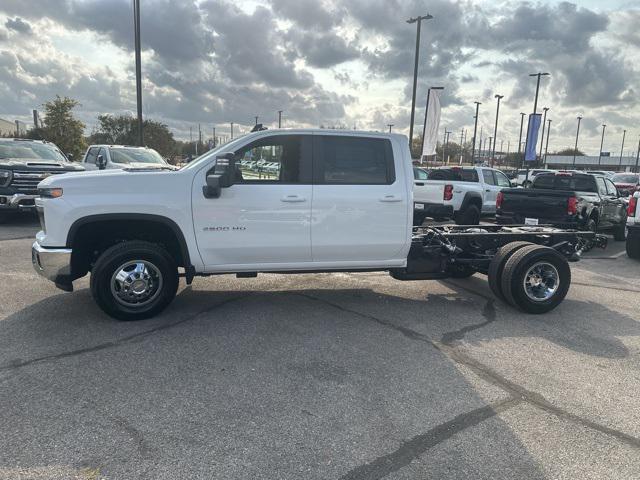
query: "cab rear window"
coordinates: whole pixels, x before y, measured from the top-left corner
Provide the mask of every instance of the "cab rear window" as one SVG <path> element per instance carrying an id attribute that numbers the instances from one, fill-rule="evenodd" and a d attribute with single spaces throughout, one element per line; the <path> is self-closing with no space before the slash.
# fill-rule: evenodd
<path id="1" fill-rule="evenodd" d="M 536 177 L 533 184 L 533 188 L 543 189 L 560 190 L 587 192 L 597 192 L 597 186 L 595 181 L 595 177 L 588 175 L 582 175 L 578 176 L 570 175 L 562 175 L 546 174 Z"/>
<path id="2" fill-rule="evenodd" d="M 459 181 L 470 182 L 479 182 L 477 171 L 474 169 L 446 168 L 442 169 L 431 170 L 428 174 L 428 179 L 431 180 Z"/>

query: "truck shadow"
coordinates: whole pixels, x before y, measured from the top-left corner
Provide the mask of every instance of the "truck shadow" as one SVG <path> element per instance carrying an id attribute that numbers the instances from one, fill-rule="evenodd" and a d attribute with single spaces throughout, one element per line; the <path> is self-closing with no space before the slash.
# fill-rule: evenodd
<path id="1" fill-rule="evenodd" d="M 0 401 L 5 406 L 0 413 L 0 420 L 12 433 L 0 440 L 1 465 L 8 468 L 64 464 L 98 470 L 108 478 L 129 478 L 134 465 L 151 477 L 300 478 L 300 467 L 304 478 L 378 478 L 406 468 L 417 478 L 544 478 L 543 470 L 505 420 L 496 415 L 518 406 L 521 400 L 493 392 L 487 400 L 444 353 L 401 325 L 403 312 L 453 301 L 430 295 L 425 302 L 389 296 L 365 288 L 329 290 L 315 289 L 253 292 L 239 290 L 212 292 L 183 289 L 171 308 L 155 319 L 133 323 L 111 321 L 94 307 L 87 290 L 52 296 L 8 316 L 0 324 Z M 392 318 L 380 310 L 370 315 L 367 310 L 378 304 L 397 307 Z"/>
<path id="2" fill-rule="evenodd" d="M 454 280 L 442 282 L 462 296 L 480 297 L 484 300 L 483 313 L 484 318 L 496 318 L 495 310 L 499 311 L 500 322 L 496 322 L 492 329 L 472 328 L 473 335 L 465 336 L 456 335 L 456 329 L 443 339 L 474 341 L 491 340 L 502 337 L 518 337 L 529 338 L 538 337 L 560 346 L 589 356 L 609 358 L 627 358 L 630 353 L 623 340 L 624 337 L 640 336 L 640 319 L 614 311 L 595 301 L 588 302 L 572 299 L 570 290 L 568 298 L 556 309 L 544 315 L 533 315 L 521 313 L 493 296 L 483 277 L 473 277 L 465 280 Z M 572 289 L 581 288 L 575 284 Z M 474 307 L 469 308 L 479 308 L 476 302 Z"/>

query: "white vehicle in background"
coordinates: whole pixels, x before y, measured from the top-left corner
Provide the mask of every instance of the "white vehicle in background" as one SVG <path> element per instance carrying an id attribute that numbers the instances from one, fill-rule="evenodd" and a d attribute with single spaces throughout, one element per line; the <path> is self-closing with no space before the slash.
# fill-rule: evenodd
<path id="1" fill-rule="evenodd" d="M 414 224 L 421 225 L 425 218 L 432 218 L 436 220 L 454 219 L 458 225 L 478 225 L 482 215 L 488 215 L 495 214 L 497 195 L 504 188 L 510 188 L 512 184 L 508 177 L 499 170 L 486 167 L 441 167 L 427 172 L 418 168 L 414 168 Z"/>
<path id="2" fill-rule="evenodd" d="M 535 177 L 541 173 L 552 173 L 556 170 L 546 169 L 530 169 L 527 178 L 527 169 L 520 169 L 517 171 L 517 175 L 514 180 L 515 182 L 515 186 L 521 186 L 527 188 L 531 186 Z"/>
<path id="3" fill-rule="evenodd" d="M 82 164 L 86 170 L 98 170 L 132 168 L 164 168 L 171 169 L 175 168 L 167 162 L 164 159 L 158 152 L 151 148 L 120 145 L 91 145 L 87 150 L 83 159 Z"/>
<path id="4" fill-rule="evenodd" d="M 640 261 L 640 192 L 636 192 L 629 198 L 629 202 L 627 210 L 627 227 L 626 250 L 629 257 Z"/>

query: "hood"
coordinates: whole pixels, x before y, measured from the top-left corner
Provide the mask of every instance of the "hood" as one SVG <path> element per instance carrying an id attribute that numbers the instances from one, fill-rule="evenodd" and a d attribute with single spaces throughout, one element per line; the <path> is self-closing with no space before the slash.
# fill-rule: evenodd
<path id="1" fill-rule="evenodd" d="M 84 171 L 84 169 L 81 165 L 70 162 L 63 162 L 51 161 L 40 159 L 0 159 L 0 168 L 15 170 L 16 169 L 61 170 L 68 171 Z"/>
<path id="2" fill-rule="evenodd" d="M 54 175 L 47 178 L 40 183 L 40 186 L 49 187 L 65 186 L 83 189 L 87 188 L 92 189 L 105 187 L 106 188 L 118 188 L 119 185 L 142 185 L 162 175 L 174 176 L 177 172 L 168 169 L 152 168 L 135 168 L 131 169 L 84 170 L 75 172 L 67 173 L 63 175 Z"/>

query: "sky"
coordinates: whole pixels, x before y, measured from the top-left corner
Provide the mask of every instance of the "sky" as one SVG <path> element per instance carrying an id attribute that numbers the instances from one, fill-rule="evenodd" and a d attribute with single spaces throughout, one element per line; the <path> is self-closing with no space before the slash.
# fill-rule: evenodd
<path id="1" fill-rule="evenodd" d="M 623 132 L 627 129 L 625 155 L 636 151 L 640 137 L 640 66 L 640 0 L 523 1 L 507 0 L 238 0 L 141 0 L 143 95 L 143 116 L 166 123 L 178 138 L 185 139 L 201 125 L 206 139 L 215 125 L 217 135 L 228 135 L 231 121 L 242 134 L 252 127 L 256 114 L 267 127 L 277 126 L 277 110 L 283 110 L 284 127 L 342 126 L 370 130 L 392 130 L 408 134 L 416 32 L 415 24 L 406 24 L 408 18 L 429 13 L 435 18 L 422 23 L 415 130 L 421 131 L 428 86 L 443 86 L 441 131 L 452 130 L 451 141 L 467 129 L 467 139 L 472 137 L 475 101 L 481 102 L 479 121 L 484 136 L 493 135 L 496 107 L 495 94 L 503 95 L 498 128 L 498 150 L 517 150 L 521 113 L 532 113 L 535 81 L 529 74 L 541 71 L 551 73 L 541 84 L 539 108 L 548 107 L 551 124 L 549 152 L 574 146 L 578 116 L 583 116 L 580 135 L 580 149 L 597 156 L 603 124 L 607 124 L 604 151 L 620 154 Z M 131 0 L 1 0 L 0 5 L 0 118 L 31 121 L 31 110 L 60 94 L 80 101 L 76 112 L 91 134 L 99 114 L 136 113 L 134 48 Z"/>

